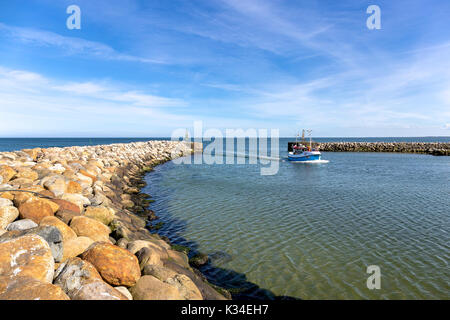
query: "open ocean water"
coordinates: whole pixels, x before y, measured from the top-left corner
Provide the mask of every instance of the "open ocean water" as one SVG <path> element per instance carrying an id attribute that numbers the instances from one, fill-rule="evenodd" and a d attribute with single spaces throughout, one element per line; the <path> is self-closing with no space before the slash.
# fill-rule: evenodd
<path id="1" fill-rule="evenodd" d="M 272 176 L 260 176 L 260 164 L 218 165 L 164 163 L 146 176 L 148 186 L 142 191 L 152 195 L 155 202 L 150 206 L 164 223 L 158 233 L 167 235 L 173 241 L 210 255 L 211 263 L 201 268 L 211 282 L 231 288 L 236 298 L 273 298 L 283 296 L 305 299 L 450 299 L 450 157 L 437 157 L 429 155 L 384 153 L 323 153 L 323 159 L 331 161 L 326 164 L 294 164 L 284 160 L 287 154 L 287 142 L 294 139 L 280 139 L 279 173 Z M 0 151 L 39 147 L 124 143 L 132 141 L 145 141 L 151 138 L 8 139 L 0 139 Z M 429 137 L 423 138 L 318 138 L 314 141 L 433 141 L 450 142 L 450 137 Z M 378 265 L 381 270 L 381 290 L 369 290 L 366 285 L 368 265 Z"/>

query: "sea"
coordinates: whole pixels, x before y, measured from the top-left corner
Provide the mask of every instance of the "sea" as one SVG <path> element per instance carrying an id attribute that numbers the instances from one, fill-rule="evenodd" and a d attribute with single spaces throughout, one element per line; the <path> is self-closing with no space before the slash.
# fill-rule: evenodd
<path id="1" fill-rule="evenodd" d="M 160 227 L 156 232 L 169 238 L 174 243 L 190 247 L 190 257 L 200 252 L 208 255 L 210 262 L 199 268 L 210 282 L 228 288 L 235 299 L 450 299 L 450 157 L 438 157 L 424 154 L 323 152 L 322 157 L 329 163 L 313 164 L 290 163 L 287 159 L 287 142 L 296 138 L 281 138 L 279 144 L 278 155 L 269 159 L 278 162 L 279 169 L 275 175 L 261 175 L 262 162 L 253 163 L 244 155 L 236 153 L 234 164 L 206 163 L 196 164 L 190 156 L 182 163 L 171 161 L 158 166 L 144 178 L 148 184 L 142 191 L 151 195 L 154 202 L 149 205 L 159 218 L 151 224 Z M 109 144 L 152 140 L 156 138 L 15 138 L 0 139 L 0 152 L 38 147 Z M 379 138 L 315 138 L 317 142 L 341 141 L 414 142 L 450 142 L 450 137 L 383 137 Z M 374 288 L 374 276 L 379 280 L 379 286 Z"/>

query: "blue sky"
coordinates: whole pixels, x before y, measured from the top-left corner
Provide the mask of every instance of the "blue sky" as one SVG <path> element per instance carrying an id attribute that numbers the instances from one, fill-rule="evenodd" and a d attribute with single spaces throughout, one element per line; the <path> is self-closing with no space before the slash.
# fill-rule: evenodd
<path id="1" fill-rule="evenodd" d="M 425 0 L 391 1 L 317 1 L 207 0 L 203 1 L 73 0 L 0 1 L 0 137 L 55 136 L 170 136 L 174 129 L 192 127 L 194 121 L 202 120 L 205 128 L 279 128 L 282 136 L 293 136 L 302 128 L 312 128 L 314 136 L 401 136 L 450 135 L 450 1 Z M 76 3 L 81 9 L 81 30 L 69 30 L 66 26 L 66 7 Z M 381 30 L 370 30 L 366 27 L 367 7 L 376 3 L 381 9 Z"/>

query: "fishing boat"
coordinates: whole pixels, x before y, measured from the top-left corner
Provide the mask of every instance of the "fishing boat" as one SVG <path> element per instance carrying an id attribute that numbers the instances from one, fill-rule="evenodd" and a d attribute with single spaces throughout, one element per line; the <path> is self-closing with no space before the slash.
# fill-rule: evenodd
<path id="1" fill-rule="evenodd" d="M 298 135 L 297 135 L 295 144 L 292 147 L 292 151 L 288 153 L 288 160 L 292 162 L 315 163 L 327 163 L 327 160 L 321 160 L 321 151 L 312 148 L 311 130 L 307 130 L 309 137 L 310 137 L 309 146 L 305 146 L 303 143 L 299 143 L 297 140 Z M 305 142 L 304 138 L 305 130 L 303 130 L 302 137 L 302 142 Z"/>

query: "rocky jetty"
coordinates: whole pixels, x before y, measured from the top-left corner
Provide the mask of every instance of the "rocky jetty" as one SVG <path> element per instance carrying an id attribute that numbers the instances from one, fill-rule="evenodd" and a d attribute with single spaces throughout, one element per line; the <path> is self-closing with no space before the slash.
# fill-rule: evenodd
<path id="1" fill-rule="evenodd" d="M 315 143 L 312 147 L 318 147 L 321 151 L 338 152 L 387 152 L 410 153 L 415 153 L 428 154 L 438 156 L 450 156 L 450 143 L 444 143 L 412 142 L 330 142 L 328 143 Z"/>
<path id="2" fill-rule="evenodd" d="M 143 176 L 156 165 L 174 158 L 188 154 L 200 147 L 182 142 L 166 141 L 150 141 L 133 143 L 78 147 L 31 149 L 0 153 L 0 299 L 59 300 L 119 300 L 142 299 L 178 299 L 193 300 L 226 298 L 209 284 L 199 272 L 191 268 L 186 254 L 175 250 L 177 247 L 146 229 L 147 222 L 155 218 L 154 213 L 146 208 L 151 201 L 148 196 L 139 192 L 144 185 Z"/>

